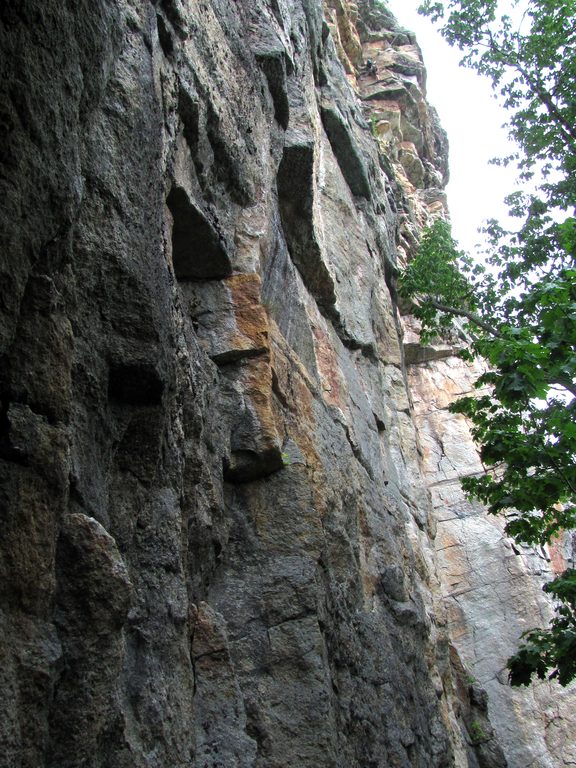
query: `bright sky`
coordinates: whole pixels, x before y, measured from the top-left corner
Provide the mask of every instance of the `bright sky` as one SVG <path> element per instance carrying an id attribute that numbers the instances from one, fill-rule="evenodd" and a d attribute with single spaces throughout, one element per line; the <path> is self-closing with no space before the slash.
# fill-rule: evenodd
<path id="1" fill-rule="evenodd" d="M 450 146 L 450 180 L 447 190 L 454 236 L 465 250 L 471 251 L 480 238 L 476 230 L 487 218 L 505 219 L 506 213 L 502 198 L 514 190 L 516 174 L 514 169 L 489 165 L 489 158 L 508 154 L 506 130 L 501 127 L 507 118 L 506 112 L 495 100 L 488 80 L 479 76 L 473 71 L 459 66 L 461 53 L 447 44 L 429 19 L 419 16 L 416 10 L 421 0 L 388 0 L 388 5 L 401 25 L 415 32 L 424 57 L 427 73 L 427 99 L 438 111 L 442 125 L 447 132 Z"/>

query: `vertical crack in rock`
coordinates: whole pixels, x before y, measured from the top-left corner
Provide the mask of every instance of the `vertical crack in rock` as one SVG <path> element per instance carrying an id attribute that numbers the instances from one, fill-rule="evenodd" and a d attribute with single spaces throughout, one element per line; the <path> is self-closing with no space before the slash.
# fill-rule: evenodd
<path id="1" fill-rule="evenodd" d="M 372 194 L 366 173 L 365 165 L 359 155 L 359 150 L 354 144 L 351 134 L 342 117 L 335 108 L 323 107 L 321 111 L 321 118 L 335 156 L 352 193 L 370 200 Z"/>
<path id="2" fill-rule="evenodd" d="M 314 224 L 315 168 L 314 155 L 314 143 L 302 143 L 286 144 L 278 170 L 277 183 L 280 212 L 283 230 L 291 257 L 320 306 L 327 312 L 333 310 L 335 299 L 333 280 L 322 257 L 317 231 Z"/>
<path id="3" fill-rule="evenodd" d="M 287 129 L 289 124 L 290 112 L 289 102 L 287 88 L 287 66 L 285 52 L 284 50 L 264 49 L 261 48 L 255 52 L 258 63 L 265 75 L 274 105 L 274 113 L 276 119 L 282 128 Z"/>

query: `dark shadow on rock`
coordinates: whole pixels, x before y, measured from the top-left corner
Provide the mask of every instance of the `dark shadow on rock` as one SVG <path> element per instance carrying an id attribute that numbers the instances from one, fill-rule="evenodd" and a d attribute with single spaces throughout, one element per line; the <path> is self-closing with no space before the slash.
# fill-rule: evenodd
<path id="1" fill-rule="evenodd" d="M 219 235 L 214 227 L 200 210 L 193 204 L 185 190 L 180 187 L 174 187 L 168 196 L 167 203 L 173 217 L 172 248 L 174 270 L 177 279 L 212 279 L 227 276 L 232 272 L 230 260 Z"/>
<path id="2" fill-rule="evenodd" d="M 286 129 L 289 122 L 289 106 L 286 79 L 286 59 L 283 51 L 270 50 L 256 53 L 256 59 L 266 78 L 273 102 L 274 106 L 275 117 L 282 128 Z"/>
<path id="3" fill-rule="evenodd" d="M 304 281 L 322 309 L 329 312 L 335 305 L 334 283 L 325 264 L 315 235 L 313 217 L 314 189 L 314 144 L 303 143 L 286 146 L 278 171 L 277 180 L 280 213 L 283 231 L 292 260 L 302 275 Z"/>
<path id="4" fill-rule="evenodd" d="M 321 119 L 335 156 L 345 179 L 352 193 L 356 196 L 371 199 L 371 191 L 365 165 L 359 153 L 359 149 L 354 143 L 349 130 L 336 110 L 332 108 L 322 107 L 321 112 Z"/>
<path id="5" fill-rule="evenodd" d="M 111 364 L 109 373 L 108 390 L 108 395 L 110 399 L 119 403 L 134 405 L 155 405 L 161 403 L 164 385 L 155 367 L 148 363 L 136 363 L 122 362 Z"/>

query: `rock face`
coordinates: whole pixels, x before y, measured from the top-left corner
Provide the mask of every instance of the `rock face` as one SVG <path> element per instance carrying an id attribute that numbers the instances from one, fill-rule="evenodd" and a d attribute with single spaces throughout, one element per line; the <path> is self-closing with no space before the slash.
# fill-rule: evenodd
<path id="1" fill-rule="evenodd" d="M 0 460 L 1 568 L 0 768 L 327 768 L 501 766 L 507 764 L 489 720 L 485 691 L 465 679 L 474 654 L 446 592 L 451 565 L 438 575 L 434 532 L 443 515 L 460 519 L 450 499 L 430 504 L 430 398 L 415 365 L 431 356 L 414 341 L 406 350 L 393 286 L 396 265 L 410 253 L 426 220 L 444 211 L 443 184 L 447 175 L 446 139 L 425 99 L 424 70 L 414 39 L 373 2 L 298 0 L 76 0 L 10 0 L 0 6 L 0 220 Z M 544 715 L 548 749 L 525 765 L 569 765 L 564 704 Z M 416 404 L 414 411 L 405 360 L 410 360 Z M 377 74 L 363 67 L 367 57 L 377 61 Z"/>
<path id="2" fill-rule="evenodd" d="M 573 686 L 565 690 L 555 683 L 539 682 L 527 689 L 513 689 L 507 683 L 506 661 L 514 650 L 521 633 L 536 626 L 545 626 L 551 615 L 551 608 L 542 591 L 542 585 L 553 576 L 556 566 L 562 570 L 574 559 L 574 552 L 563 553 L 559 546 L 549 551 L 521 547 L 505 536 L 503 520 L 487 517 L 479 505 L 464 499 L 458 477 L 482 472 L 483 468 L 473 447 L 464 418 L 447 412 L 448 405 L 458 397 L 472 393 L 474 370 L 453 356 L 414 364 L 409 367 L 409 378 L 418 429 L 424 453 L 423 463 L 432 497 L 437 525 L 436 545 L 443 598 L 447 609 L 449 636 L 471 678 L 488 693 L 488 708 L 492 724 L 512 766 L 534 765 L 543 768 L 570 765 L 575 760 L 574 719 L 576 692 Z M 567 550 L 574 545 L 566 538 Z"/>

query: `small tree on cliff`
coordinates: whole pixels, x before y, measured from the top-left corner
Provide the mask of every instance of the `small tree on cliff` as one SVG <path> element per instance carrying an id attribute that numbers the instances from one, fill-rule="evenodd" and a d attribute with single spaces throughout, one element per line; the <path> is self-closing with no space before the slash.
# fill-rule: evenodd
<path id="1" fill-rule="evenodd" d="M 464 490 L 486 503 L 490 512 L 507 514 L 507 532 L 519 542 L 547 544 L 560 530 L 576 528 L 576 115 L 576 0 L 526 0 L 517 21 L 506 15 L 497 18 L 497 0 L 451 0 L 446 4 L 425 0 L 421 12 L 443 22 L 442 35 L 465 53 L 463 63 L 489 78 L 510 113 L 509 132 L 519 148 L 516 154 L 498 162 L 517 162 L 522 181 L 541 179 L 536 192 L 516 191 L 507 198 L 512 214 L 520 221 L 518 232 L 505 231 L 496 221 L 489 222 L 485 230 L 489 246 L 488 269 L 460 254 L 445 222 L 436 222 L 423 236 L 418 254 L 400 279 L 401 293 L 415 301 L 415 313 L 421 319 L 425 336 L 442 334 L 455 316 L 462 318 L 474 353 L 486 359 L 490 370 L 477 381 L 478 388 L 489 386 L 490 394 L 459 400 L 452 408 L 471 419 L 473 436 L 479 444 L 482 461 L 491 468 L 484 476 L 463 478 Z M 576 570 L 567 570 L 544 588 L 557 600 L 556 615 L 548 628 L 529 631 L 517 653 L 508 661 L 512 685 L 529 684 L 533 676 L 557 678 L 564 686 L 576 677 Z"/>

